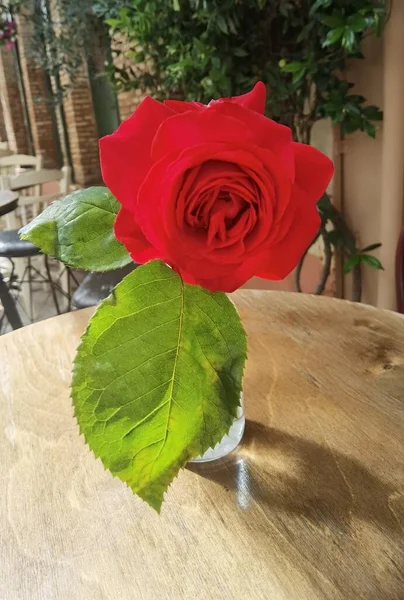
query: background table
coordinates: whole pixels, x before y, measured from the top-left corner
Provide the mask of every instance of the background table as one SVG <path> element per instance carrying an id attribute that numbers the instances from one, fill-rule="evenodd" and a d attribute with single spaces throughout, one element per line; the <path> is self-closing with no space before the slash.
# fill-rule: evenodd
<path id="1" fill-rule="evenodd" d="M 170 488 L 160 517 L 107 472 L 86 447 L 73 418 L 69 394 L 71 362 L 79 338 L 91 313 L 87 310 L 58 317 L 9 334 L 0 340 L 1 391 L 0 408 L 0 599 L 5 600 L 147 600 L 151 599 L 268 600 L 392 600 L 404 598 L 404 405 L 404 319 L 398 315 L 340 301 L 285 293 L 240 291 L 233 295 L 249 334 L 249 358 L 245 379 L 247 427 L 243 445 L 226 460 L 183 471 Z"/>

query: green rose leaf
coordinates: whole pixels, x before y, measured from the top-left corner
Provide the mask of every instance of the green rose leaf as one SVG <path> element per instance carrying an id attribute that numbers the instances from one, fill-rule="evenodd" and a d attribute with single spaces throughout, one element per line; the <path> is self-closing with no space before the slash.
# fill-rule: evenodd
<path id="1" fill-rule="evenodd" d="M 176 273 L 160 261 L 154 261 L 138 268 L 124 279 L 98 308 L 82 338 L 75 360 L 72 387 L 72 397 L 80 429 L 93 452 L 113 474 L 127 483 L 134 492 L 159 511 L 167 488 L 180 469 L 192 458 L 215 446 L 228 431 L 237 413 L 246 354 L 246 339 L 244 330 L 233 305 L 224 293 L 212 293 L 200 287 L 185 284 Z"/>
<path id="2" fill-rule="evenodd" d="M 378 270 L 384 270 L 383 266 L 379 259 L 371 255 L 362 254 L 360 257 L 361 262 L 368 264 L 371 267 Z"/>
<path id="3" fill-rule="evenodd" d="M 75 191 L 63 199 L 54 201 L 37 217 L 20 230 L 21 238 L 29 241 L 40 248 L 43 253 L 54 257 L 72 267 L 92 271 L 106 271 L 120 268 L 130 263 L 132 259 L 123 245 L 114 237 L 113 226 L 114 220 L 119 209 L 119 205 L 117 201 L 105 187 L 92 187 L 87 189 Z"/>

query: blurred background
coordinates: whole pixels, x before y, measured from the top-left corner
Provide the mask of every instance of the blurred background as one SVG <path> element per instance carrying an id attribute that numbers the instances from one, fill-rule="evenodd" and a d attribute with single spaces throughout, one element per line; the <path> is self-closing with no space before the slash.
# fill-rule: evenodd
<path id="1" fill-rule="evenodd" d="M 403 272 L 400 239 L 403 218 L 404 110 L 404 2 L 397 0 L 80 0 L 11 0 L 0 5 L 0 176 L 14 177 L 26 170 L 63 171 L 56 184 L 36 178 L 36 193 L 62 194 L 64 188 L 73 189 L 101 183 L 97 139 L 111 132 L 134 111 L 146 93 L 158 99 L 173 98 L 209 102 L 211 98 L 244 94 L 260 79 L 268 86 L 266 115 L 291 127 L 295 140 L 314 145 L 334 159 L 336 172 L 327 194 L 318 202 L 323 226 L 296 270 L 283 282 L 268 282 L 254 278 L 246 286 L 331 295 L 403 312 Z M 80 273 L 72 273 L 72 287 L 63 289 L 68 300 L 84 279 Z M 9 158 L 23 155 L 40 159 L 33 165 Z M 16 297 L 22 289 L 16 277 L 11 286 Z M 109 288 L 110 282 L 100 282 L 99 299 Z M 2 261 L 3 277 L 10 282 L 10 272 Z M 27 256 L 7 257 L 8 261 L 27 261 Z M 5 216 L 0 229 L 7 231 Z M 36 296 L 43 305 L 45 296 Z M 18 213 L 19 226 L 24 220 Z"/>

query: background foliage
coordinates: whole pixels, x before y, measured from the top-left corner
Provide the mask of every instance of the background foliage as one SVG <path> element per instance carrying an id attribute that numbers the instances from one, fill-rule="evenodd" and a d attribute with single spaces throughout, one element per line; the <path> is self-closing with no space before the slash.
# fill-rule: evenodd
<path id="1" fill-rule="evenodd" d="M 329 117 L 336 124 L 341 124 L 344 134 L 361 130 L 375 137 L 374 122 L 382 119 L 378 107 L 365 105 L 365 98 L 352 92 L 353 85 L 340 76 L 345 71 L 347 59 L 363 59 L 360 48 L 363 37 L 372 32 L 379 36 L 383 29 L 385 17 L 385 3 L 372 0 L 205 0 L 130 0 L 123 9 L 108 3 L 109 9 L 96 9 L 103 15 L 114 34 L 128 43 L 120 51 L 126 55 L 113 74 L 118 87 L 123 89 L 140 88 L 159 98 L 171 96 L 207 102 L 213 97 L 230 96 L 243 93 L 259 79 L 265 82 L 270 90 L 267 109 L 270 116 L 292 127 L 297 140 L 309 142 L 311 127 L 316 120 Z"/>

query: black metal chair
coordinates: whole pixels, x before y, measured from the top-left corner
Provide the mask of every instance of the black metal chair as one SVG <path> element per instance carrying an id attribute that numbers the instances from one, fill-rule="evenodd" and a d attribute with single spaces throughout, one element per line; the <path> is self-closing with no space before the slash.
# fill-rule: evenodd
<path id="1" fill-rule="evenodd" d="M 0 273 L 0 300 L 5 314 L 0 319 L 0 332 L 3 318 L 5 316 L 13 329 L 17 329 L 23 326 L 21 318 L 17 309 L 15 301 L 10 291 L 9 287 L 5 281 L 1 272 Z M 5 215 L 12 211 L 16 208 L 18 201 L 18 195 L 10 191 L 0 191 L 0 217 Z"/>
<path id="2" fill-rule="evenodd" d="M 70 171 L 66 167 L 61 170 L 45 170 L 28 171 L 14 177 L 1 177 L 1 186 L 6 190 L 19 191 L 18 210 L 8 214 L 7 220 L 9 229 L 0 233 L 0 256 L 9 260 L 11 267 L 11 272 L 9 278 L 12 287 L 23 290 L 27 306 L 26 310 L 30 321 L 34 321 L 33 300 L 33 285 L 44 283 L 49 285 L 56 312 L 60 315 L 61 311 L 57 291 L 69 300 L 67 309 L 70 310 L 70 287 L 72 274 L 67 270 L 66 290 L 60 283 L 62 271 L 60 271 L 59 276 L 52 276 L 48 257 L 44 256 L 40 268 L 32 258 L 42 255 L 39 249 L 30 243 L 19 238 L 18 227 L 37 215 L 50 202 L 67 193 L 70 179 Z M 42 186 L 46 184 L 57 184 L 58 189 L 49 193 L 42 193 Z M 17 269 L 14 259 L 26 259 L 24 263 L 20 262 Z"/>
<path id="3" fill-rule="evenodd" d="M 86 308 L 97 305 L 110 294 L 112 290 L 121 280 L 138 266 L 136 263 L 132 263 L 123 268 L 107 272 L 97 273 L 90 273 L 85 276 L 82 282 L 73 294 L 72 299 L 72 306 L 76 309 Z"/>

